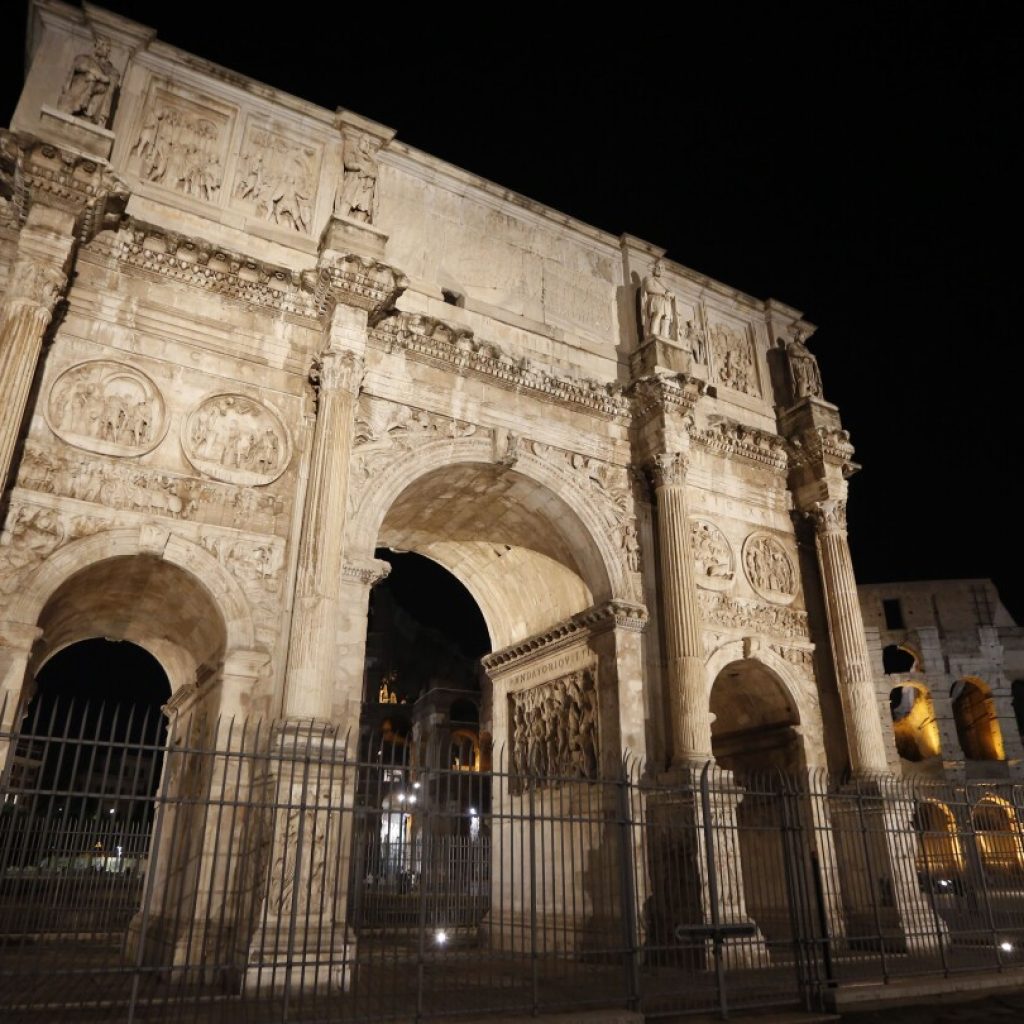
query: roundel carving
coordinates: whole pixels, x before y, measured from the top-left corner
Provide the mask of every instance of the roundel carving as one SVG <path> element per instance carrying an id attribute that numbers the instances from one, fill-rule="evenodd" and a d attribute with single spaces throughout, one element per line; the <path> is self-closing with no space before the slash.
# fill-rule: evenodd
<path id="1" fill-rule="evenodd" d="M 284 472 L 291 458 L 291 443 L 287 429 L 277 414 L 264 404 L 240 394 L 223 393 L 208 397 L 195 408 L 183 422 L 181 440 L 185 455 L 195 468 L 212 478 L 243 485 L 265 485 L 276 479 Z"/>
<path id="2" fill-rule="evenodd" d="M 723 532 L 712 522 L 699 518 L 691 518 L 690 523 L 690 535 L 693 554 L 696 585 L 704 589 L 720 591 L 729 589 L 733 584 L 735 576 L 735 562 L 732 550 Z"/>
<path id="3" fill-rule="evenodd" d="M 748 536 L 743 546 L 742 556 L 744 572 L 753 589 L 761 596 L 775 604 L 790 604 L 796 596 L 798 588 L 797 575 L 793 560 L 783 544 L 775 537 L 767 533 L 757 532 Z"/>
<path id="4" fill-rule="evenodd" d="M 49 427 L 68 444 L 91 451 L 109 455 L 135 456 L 147 453 L 159 444 L 167 430 L 167 417 L 163 397 L 154 382 L 143 372 L 119 362 L 106 360 L 92 360 L 69 368 L 58 377 L 51 388 L 43 411 Z"/>

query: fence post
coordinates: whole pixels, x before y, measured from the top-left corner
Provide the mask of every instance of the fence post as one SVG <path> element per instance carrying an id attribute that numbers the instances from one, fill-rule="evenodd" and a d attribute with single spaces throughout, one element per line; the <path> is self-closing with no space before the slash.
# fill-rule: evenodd
<path id="1" fill-rule="evenodd" d="M 623 925 L 624 931 L 626 1000 L 627 1008 L 633 1010 L 639 1007 L 639 983 L 637 957 L 636 899 L 635 890 L 631 804 L 631 779 L 624 759 L 620 767 L 620 775 L 617 783 L 620 847 L 620 890 L 623 903 Z"/>
<path id="2" fill-rule="evenodd" d="M 537 935 L 537 906 L 535 826 L 536 822 L 535 805 L 535 796 L 537 775 L 527 777 L 527 784 L 529 815 L 530 899 L 530 943 L 531 965 L 531 1012 L 536 1017 L 539 1007 L 539 991 Z"/>
<path id="3" fill-rule="evenodd" d="M 720 1016 L 724 1019 L 728 1018 L 724 965 L 722 956 L 721 925 L 719 906 L 719 891 L 713 832 L 709 780 L 709 774 L 712 763 L 709 759 L 704 765 L 700 777 L 700 793 L 707 868 L 708 896 L 710 902 L 711 922 L 713 933 L 713 951 L 716 985 Z"/>

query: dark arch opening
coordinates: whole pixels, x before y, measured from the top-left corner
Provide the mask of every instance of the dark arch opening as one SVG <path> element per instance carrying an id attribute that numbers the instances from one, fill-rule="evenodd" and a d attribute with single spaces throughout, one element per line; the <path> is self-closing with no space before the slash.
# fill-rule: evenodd
<path id="1" fill-rule="evenodd" d="M 92 638 L 69 645 L 47 660 L 37 675 L 35 693 L 27 707 L 20 740 L 14 756 L 21 789 L 38 791 L 29 803 L 32 813 L 91 819 L 100 811 L 117 819 L 137 821 L 150 818 L 152 797 L 158 787 L 166 737 L 166 719 L 161 710 L 172 694 L 164 667 L 148 652 L 132 642 Z"/>
<path id="2" fill-rule="evenodd" d="M 883 665 L 885 674 L 901 674 L 915 671 L 916 661 L 914 655 L 903 647 L 893 644 L 883 648 Z"/>

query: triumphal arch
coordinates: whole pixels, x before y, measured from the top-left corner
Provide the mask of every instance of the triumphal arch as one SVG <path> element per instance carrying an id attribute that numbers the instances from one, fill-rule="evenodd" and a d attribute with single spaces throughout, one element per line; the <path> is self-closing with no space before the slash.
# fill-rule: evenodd
<path id="1" fill-rule="evenodd" d="M 201 708 L 209 721 L 263 717 L 300 744 L 296 723 L 321 723 L 343 735 L 364 715 L 367 614 L 372 588 L 388 574 L 386 550 L 417 552 L 454 574 L 480 607 L 488 633 L 476 739 L 524 776 L 534 770 L 585 778 L 616 774 L 628 752 L 652 778 L 692 778 L 712 757 L 725 773 L 767 768 L 867 777 L 888 772 L 888 691 L 874 680 L 847 540 L 846 503 L 854 450 L 807 345 L 815 328 L 784 302 L 753 298 L 668 259 L 660 248 L 627 234 L 616 238 L 404 144 L 392 130 L 348 110 L 328 111 L 162 44 L 151 30 L 94 8 L 40 0 L 33 5 L 27 80 L 10 129 L 0 134 L 0 468 L 7 500 L 0 550 L 0 668 L 8 725 L 32 693 L 34 676 L 52 655 L 89 636 L 128 640 L 147 649 L 167 672 L 173 713 Z M 683 800 L 657 814 L 700 814 Z M 742 887 L 724 897 L 742 910 Z"/>

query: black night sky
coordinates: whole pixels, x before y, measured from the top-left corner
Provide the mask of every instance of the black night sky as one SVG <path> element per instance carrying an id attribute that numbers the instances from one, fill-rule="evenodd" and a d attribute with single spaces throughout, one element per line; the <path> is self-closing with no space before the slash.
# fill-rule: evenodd
<path id="1" fill-rule="evenodd" d="M 670 258 L 761 298 L 773 296 L 804 311 L 820 328 L 811 343 L 821 365 L 827 398 L 839 405 L 865 469 L 852 480 L 850 517 L 855 563 L 861 581 L 992 576 L 1011 611 L 1024 623 L 1024 589 L 1019 570 L 1016 411 L 1024 396 L 1017 379 L 1019 250 L 1021 242 L 1021 34 L 1013 5 L 978 2 L 948 11 L 934 4 L 728 4 L 625 8 L 600 16 L 597 8 L 480 6 L 476 17 L 429 5 L 416 15 L 379 5 L 288 5 L 272 8 L 191 0 L 155 3 L 110 0 L 104 5 L 157 28 L 161 39 L 327 107 L 343 106 L 393 127 L 401 140 L 615 234 L 625 231 L 665 247 Z M 24 4 L 11 3 L 0 40 L 0 121 L 7 124 L 20 83 Z"/>

